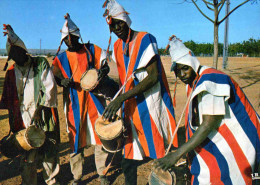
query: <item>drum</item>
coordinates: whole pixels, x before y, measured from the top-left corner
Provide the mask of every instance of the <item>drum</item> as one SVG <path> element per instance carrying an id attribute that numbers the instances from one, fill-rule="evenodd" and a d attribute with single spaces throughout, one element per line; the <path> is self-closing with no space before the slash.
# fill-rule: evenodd
<path id="1" fill-rule="evenodd" d="M 118 83 L 113 80 L 113 79 L 106 75 L 106 76 L 99 80 L 98 79 L 98 71 L 95 69 L 89 69 L 91 70 L 87 70 L 82 76 L 80 81 L 80 85 L 82 89 L 86 91 L 90 91 L 96 95 L 102 95 L 106 97 L 104 98 L 108 98 L 112 99 L 119 89 L 119 87 Z"/>
<path id="2" fill-rule="evenodd" d="M 99 83 L 98 80 L 98 71 L 95 69 L 91 69 L 89 70 L 88 70 L 84 73 L 83 74 L 80 80 L 80 85 L 82 89 L 86 91 L 90 91 L 94 89 L 95 89 L 95 88 L 98 84 Z"/>
<path id="3" fill-rule="evenodd" d="M 95 125 L 95 130 L 102 144 L 104 149 L 109 152 L 114 153 L 119 151 L 123 149 L 124 141 L 123 130 L 123 124 L 122 120 L 118 117 L 114 122 L 104 121 L 102 116 L 101 116 L 96 120 Z"/>
<path id="4" fill-rule="evenodd" d="M 25 129 L 24 129 L 16 133 L 2 139 L 0 143 L 0 150 L 2 154 L 9 158 L 12 158 L 17 156 L 21 154 L 25 151 L 29 151 L 29 150 L 41 147 L 44 143 L 46 138 L 45 133 L 42 129 L 38 128 L 34 125 L 33 125 Z"/>
<path id="5" fill-rule="evenodd" d="M 168 171 L 164 171 L 161 169 L 155 168 L 157 169 L 153 169 L 149 176 L 148 181 L 149 181 L 149 185 L 176 185 L 176 176 L 174 172 L 172 170 L 171 172 L 167 170 Z"/>
<path id="6" fill-rule="evenodd" d="M 182 165 L 178 166 L 166 171 L 157 168 L 153 169 L 149 176 L 148 181 L 149 181 L 149 185 L 159 185 L 157 184 L 164 185 L 190 185 L 191 183 L 191 175 L 188 167 L 185 163 L 185 165 Z"/>

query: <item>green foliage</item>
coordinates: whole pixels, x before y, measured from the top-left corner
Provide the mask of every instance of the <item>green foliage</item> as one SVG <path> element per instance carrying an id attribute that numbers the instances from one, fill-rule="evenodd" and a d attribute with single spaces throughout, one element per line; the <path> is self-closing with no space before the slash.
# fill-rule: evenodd
<path id="1" fill-rule="evenodd" d="M 251 37 L 248 41 L 244 41 L 242 44 L 242 45 L 244 49 L 244 53 L 250 56 L 259 56 L 260 52 L 260 40 L 256 40 L 252 38 Z"/>
<path id="2" fill-rule="evenodd" d="M 260 39 L 256 40 L 252 38 L 251 38 L 247 41 L 243 41 L 242 43 L 238 43 L 230 44 L 228 49 L 229 55 L 230 56 L 237 56 L 238 53 L 243 53 L 244 55 L 248 55 L 250 57 L 260 57 Z"/>
<path id="3" fill-rule="evenodd" d="M 237 43 L 229 44 L 228 49 L 228 55 L 231 56 L 238 56 L 238 54 L 242 53 L 249 56 L 250 57 L 260 57 L 260 39 L 256 40 L 252 38 L 251 37 L 248 41 L 244 41 L 241 43 Z M 185 46 L 192 50 L 195 55 L 198 56 L 213 56 L 214 51 L 214 47 L 213 43 L 197 43 L 191 40 L 190 41 L 184 42 Z M 219 52 L 219 56 L 222 56 L 223 54 L 223 44 L 221 43 L 220 42 L 218 46 Z M 164 48 L 160 48 L 159 50 L 159 54 L 162 55 L 169 55 L 169 51 L 168 50 L 165 54 L 164 51 L 165 50 Z"/>
<path id="4" fill-rule="evenodd" d="M 165 49 L 161 48 L 159 49 L 158 50 L 159 55 L 169 55 L 169 51 L 167 50 L 166 52 Z"/>

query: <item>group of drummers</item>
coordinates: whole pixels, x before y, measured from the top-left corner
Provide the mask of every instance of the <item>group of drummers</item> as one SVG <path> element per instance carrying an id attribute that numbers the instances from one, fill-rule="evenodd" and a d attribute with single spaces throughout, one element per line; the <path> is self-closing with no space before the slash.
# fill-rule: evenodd
<path id="1" fill-rule="evenodd" d="M 187 102 L 182 113 L 181 118 L 186 110 L 185 122 L 186 134 L 186 143 L 178 147 L 177 131 L 180 125 L 181 120 L 176 125 L 173 103 L 164 69 L 158 51 L 156 37 L 146 32 L 138 32 L 131 29 L 131 20 L 124 8 L 114 0 L 107 0 L 102 7 L 106 9 L 104 14 L 110 30 L 109 46 L 106 51 L 91 42 L 84 43 L 80 34 L 80 30 L 72 20 L 69 14 L 65 14 L 65 22 L 61 30 L 61 42 L 51 67 L 45 57 L 34 57 L 30 55 L 24 43 L 15 33 L 11 25 L 4 25 L 4 33 L 7 37 L 6 47 L 8 55 L 8 61 L 12 59 L 15 63 L 7 69 L 0 105 L 0 109 L 8 109 L 10 129 L 9 135 L 1 139 L 0 145 L 1 153 L 11 158 L 21 155 L 21 168 L 22 184 L 27 185 L 37 184 L 37 160 L 41 160 L 43 167 L 43 177 L 46 184 L 59 184 L 57 178 L 60 168 L 59 164 L 58 147 L 60 142 L 59 127 L 59 119 L 57 109 L 57 85 L 63 87 L 63 100 L 65 117 L 71 150 L 70 159 L 70 166 L 73 177 L 71 184 L 82 184 L 84 157 L 84 148 L 94 144 L 95 165 L 102 185 L 111 183 L 107 177 L 107 173 L 112 162 L 107 161 L 109 153 L 122 153 L 121 167 L 125 177 L 125 184 L 130 185 L 137 184 L 137 168 L 144 161 L 154 159 L 152 172 L 149 177 L 149 184 L 173 184 L 176 178 L 192 184 L 252 184 L 251 174 L 259 172 L 260 151 L 260 131 L 259 116 L 255 111 L 236 82 L 229 76 L 215 69 L 200 65 L 200 63 L 190 50 L 174 35 L 170 37 L 168 47 L 171 57 L 172 65 L 171 69 L 180 80 L 187 85 Z M 179 162 L 186 154 L 189 168 L 188 173 L 177 175 L 172 171 Z M 108 63 L 112 60 L 117 64 L 119 84 L 108 76 L 110 69 Z M 112 31 L 118 38 L 113 47 L 112 59 L 108 56 Z M 60 54 L 60 48 L 64 41 L 68 49 Z M 161 175 L 167 172 L 170 176 L 170 183 L 167 175 Z M 9 66 L 6 62 L 5 70 Z"/>

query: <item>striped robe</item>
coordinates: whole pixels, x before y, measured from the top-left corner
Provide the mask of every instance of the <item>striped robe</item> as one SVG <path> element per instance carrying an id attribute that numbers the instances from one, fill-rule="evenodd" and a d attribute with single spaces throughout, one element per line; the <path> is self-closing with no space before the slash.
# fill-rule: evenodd
<path id="1" fill-rule="evenodd" d="M 126 123 L 128 137 L 127 137 L 124 149 L 124 157 L 130 159 L 142 160 L 143 157 L 160 158 L 165 155 L 165 150 L 170 140 L 170 138 L 176 126 L 173 107 L 169 90 L 168 84 L 165 73 L 158 54 L 157 43 L 155 37 L 145 32 L 139 32 L 135 38 L 129 43 L 129 57 L 123 54 L 125 43 L 120 39 L 117 40 L 114 45 L 113 55 L 113 59 L 117 64 L 118 72 L 121 85 L 125 83 L 126 79 L 137 69 L 147 66 L 153 56 L 158 55 L 158 65 L 159 81 L 151 88 L 138 97 L 132 98 L 124 102 L 122 109 L 124 122 Z M 147 76 L 147 72 L 143 71 L 135 74 L 135 78 L 128 81 L 123 92 L 126 92 L 132 89 Z M 177 146 L 177 136 L 174 141 L 175 146 Z"/>
<path id="2" fill-rule="evenodd" d="M 39 106 L 40 105 L 51 108 L 52 109 L 44 109 L 42 114 L 45 124 L 43 129 L 46 131 L 53 131 L 57 132 L 57 137 L 59 134 L 59 124 L 57 106 L 57 89 L 55 81 L 51 70 L 49 64 L 45 58 L 41 57 L 29 57 L 32 63 L 29 73 L 28 72 L 28 68 L 24 76 L 22 74 L 18 67 L 15 64 L 10 67 L 7 72 L 5 78 L 2 97 L 1 101 L 4 105 L 3 109 L 8 109 L 9 113 L 9 122 L 12 132 L 17 132 L 23 129 L 28 127 L 31 123 L 31 119 L 37 107 L 37 101 Z M 29 79 L 26 81 L 27 73 Z M 25 81 L 27 85 L 24 85 Z M 41 93 L 41 96 L 38 95 Z"/>
<path id="3" fill-rule="evenodd" d="M 101 145 L 100 141 L 94 130 L 94 125 L 96 120 L 102 113 L 104 109 L 103 105 L 100 102 L 91 92 L 84 91 L 80 86 L 80 80 L 83 73 L 87 70 L 92 68 L 99 69 L 102 61 L 105 57 L 105 53 L 102 49 L 97 46 L 89 43 L 85 45 L 90 52 L 92 56 L 92 62 L 90 61 L 90 57 L 87 53 L 84 48 L 77 52 L 72 52 L 66 51 L 60 54 L 55 58 L 53 62 L 53 66 L 57 67 L 61 72 L 64 78 L 72 78 L 74 83 L 75 81 L 76 87 L 71 87 L 67 89 L 63 88 L 64 98 L 64 109 L 67 125 L 67 129 L 69 133 L 71 148 L 77 154 L 78 149 L 92 144 L 94 145 L 97 144 Z"/>
<path id="4" fill-rule="evenodd" d="M 191 97 L 191 101 L 186 112 L 186 134 L 187 140 L 191 138 L 196 129 L 191 125 L 192 115 L 191 107 L 194 97 L 205 91 L 215 96 L 220 96 L 224 97 L 226 113 L 218 129 L 211 132 L 205 142 L 194 149 L 195 155 L 191 161 L 192 184 L 252 184 L 252 179 L 251 174 L 255 172 L 258 166 L 260 158 L 260 133 L 259 116 L 255 111 L 243 92 L 236 82 L 229 76 L 217 70 L 203 66 L 201 70 L 199 78 Z M 188 87 L 188 95 L 192 89 Z M 202 114 L 198 116 L 202 119 Z"/>

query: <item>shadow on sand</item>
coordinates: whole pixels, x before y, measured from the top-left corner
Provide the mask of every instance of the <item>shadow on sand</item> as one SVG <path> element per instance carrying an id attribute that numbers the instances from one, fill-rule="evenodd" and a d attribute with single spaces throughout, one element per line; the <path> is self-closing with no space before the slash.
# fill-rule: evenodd
<path id="1" fill-rule="evenodd" d="M 13 159 L 7 159 L 0 162 L 0 182 L 19 176 L 20 176 L 20 169 L 19 169 L 21 157 L 17 157 Z M 95 161 L 94 156 L 94 154 L 88 155 L 85 153 L 84 163 L 83 170 L 83 175 L 82 182 L 79 184 L 87 184 L 91 182 L 99 177 L 96 171 Z M 115 155 L 115 156 L 111 167 L 108 172 L 107 178 L 111 181 L 111 183 L 115 181 L 117 177 L 121 174 L 120 163 L 122 156 L 121 157 L 121 152 L 120 152 Z M 70 167 L 69 160 L 68 162 L 61 165 L 60 167 L 60 171 L 57 177 L 57 181 L 61 183 L 60 184 L 64 185 L 69 183 L 73 178 L 73 176 L 71 172 Z M 67 142 L 65 143 L 61 143 L 59 147 L 59 155 L 61 161 L 63 157 L 69 155 L 71 151 L 69 147 L 69 143 Z M 38 185 L 45 184 L 42 174 L 42 166 L 40 161 L 38 161 L 37 166 L 38 170 L 37 177 L 37 181 Z M 110 153 L 107 161 L 106 164 L 108 165 L 113 155 L 111 154 Z"/>

